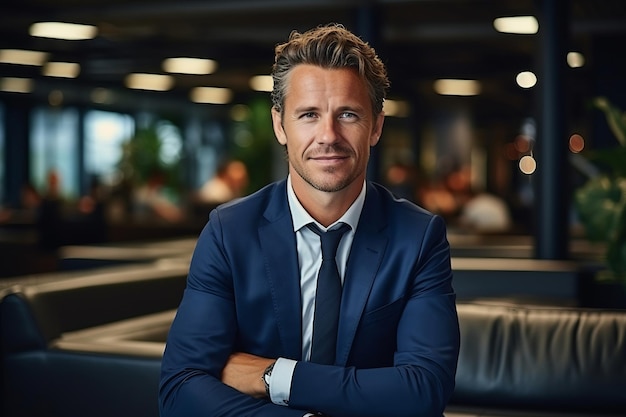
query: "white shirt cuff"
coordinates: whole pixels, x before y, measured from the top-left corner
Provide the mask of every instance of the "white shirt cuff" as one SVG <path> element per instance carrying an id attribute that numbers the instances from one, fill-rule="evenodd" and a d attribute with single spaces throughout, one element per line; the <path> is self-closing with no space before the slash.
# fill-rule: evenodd
<path id="1" fill-rule="evenodd" d="M 273 403 L 279 405 L 287 406 L 289 402 L 292 378 L 297 361 L 284 358 L 278 358 L 273 368 L 269 383 L 270 387 L 270 398 Z"/>

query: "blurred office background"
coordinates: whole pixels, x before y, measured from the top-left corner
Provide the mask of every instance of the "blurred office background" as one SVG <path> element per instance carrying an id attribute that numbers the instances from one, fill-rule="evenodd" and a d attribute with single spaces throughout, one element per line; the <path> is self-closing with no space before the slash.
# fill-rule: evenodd
<path id="1" fill-rule="evenodd" d="M 571 197 L 597 170 L 583 155 L 590 150 L 614 147 L 617 143 L 601 111 L 591 103 L 600 96 L 626 110 L 626 2 L 615 0 L 376 0 L 368 1 L 306 0 L 277 1 L 99 0 L 24 0 L 0 5 L 0 234 L 3 276 L 55 269 L 58 247 L 196 236 L 204 225 L 209 209 L 219 202 L 254 191 L 287 173 L 283 151 L 274 138 L 270 121 L 269 75 L 275 44 L 285 41 L 292 30 L 303 31 L 323 23 L 340 22 L 373 45 L 387 66 L 392 84 L 385 110 L 388 115 L 383 137 L 373 154 L 368 177 L 391 187 L 395 192 L 447 217 L 453 249 L 467 247 L 460 255 L 471 255 L 480 242 L 520 249 L 518 256 L 542 259 L 584 259 L 599 256 L 595 246 L 588 245 Z M 486 244 L 480 256 L 494 256 Z"/>

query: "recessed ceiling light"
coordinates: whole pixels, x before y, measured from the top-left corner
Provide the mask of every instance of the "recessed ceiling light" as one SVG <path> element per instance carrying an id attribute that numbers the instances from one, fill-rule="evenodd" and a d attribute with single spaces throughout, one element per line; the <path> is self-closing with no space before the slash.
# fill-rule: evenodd
<path id="1" fill-rule="evenodd" d="M 29 32 L 31 36 L 67 40 L 85 40 L 94 38 L 97 34 L 98 30 L 95 26 L 89 25 L 69 23 L 59 22 L 39 22 L 31 25 Z"/>
<path id="2" fill-rule="evenodd" d="M 533 174 L 536 170 L 537 166 L 537 162 L 532 155 L 524 155 L 519 161 L 518 166 L 521 172 L 527 175 L 529 175 Z"/>
<path id="3" fill-rule="evenodd" d="M 478 95 L 480 93 L 481 87 L 480 83 L 476 80 L 460 79 L 440 79 L 435 81 L 434 86 L 435 92 L 441 95 L 470 96 Z"/>
<path id="4" fill-rule="evenodd" d="M 496 18 L 493 23 L 494 28 L 499 32 L 503 33 L 522 34 L 537 34 L 539 27 L 537 19 L 533 16 L 514 16 L 512 17 L 504 17 Z"/>
<path id="5" fill-rule="evenodd" d="M 249 83 L 250 87 L 255 91 L 270 92 L 273 90 L 273 81 L 272 76 L 268 75 L 258 75 L 251 77 Z"/>
<path id="6" fill-rule="evenodd" d="M 396 117 L 408 117 L 410 111 L 410 107 L 408 101 L 386 99 L 384 102 L 383 109 L 385 116 Z"/>
<path id="7" fill-rule="evenodd" d="M 33 80 L 25 78 L 8 77 L 0 79 L 0 90 L 6 92 L 25 93 L 29 93 L 33 91 L 34 87 Z"/>
<path id="8" fill-rule="evenodd" d="M 232 99 L 233 94 L 231 90 L 227 88 L 209 87 L 195 87 L 191 92 L 191 99 L 193 102 L 207 104 L 225 104 L 229 103 Z"/>
<path id="9" fill-rule="evenodd" d="M 535 86 L 537 82 L 537 78 L 535 74 L 533 72 L 529 71 L 524 71 L 519 73 L 516 77 L 516 81 L 519 86 L 526 89 L 531 88 Z"/>
<path id="10" fill-rule="evenodd" d="M 217 62 L 213 60 L 207 59 L 183 57 L 176 58 L 168 58 L 163 61 L 163 70 L 170 73 L 174 73 L 198 75 L 206 75 L 215 72 L 217 66 Z"/>
<path id="11" fill-rule="evenodd" d="M 62 62 L 47 62 L 43 68 L 43 74 L 46 76 L 68 78 L 75 78 L 79 75 L 80 71 L 80 66 L 78 63 Z"/>
<path id="12" fill-rule="evenodd" d="M 569 52 L 567 55 L 567 61 L 568 65 L 572 68 L 579 68 L 584 66 L 585 64 L 585 60 L 584 55 L 578 52 Z"/>
<path id="13" fill-rule="evenodd" d="M 43 65 L 48 56 L 48 54 L 44 52 L 34 51 L 29 50 L 11 49 L 0 49 L 0 63 L 4 63 L 22 65 L 28 65 L 39 66 Z"/>
<path id="14" fill-rule="evenodd" d="M 159 74 L 138 73 L 128 74 L 125 80 L 127 88 L 157 91 L 166 91 L 172 88 L 174 81 L 171 76 Z"/>

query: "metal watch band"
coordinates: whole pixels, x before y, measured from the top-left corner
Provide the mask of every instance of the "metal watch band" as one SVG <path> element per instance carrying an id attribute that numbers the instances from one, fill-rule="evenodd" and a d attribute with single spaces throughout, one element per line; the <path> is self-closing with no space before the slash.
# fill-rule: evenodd
<path id="1" fill-rule="evenodd" d="M 275 362 L 272 362 L 265 370 L 262 376 L 262 379 L 264 383 L 265 387 L 266 394 L 269 398 L 270 396 L 270 387 L 269 383 Z"/>

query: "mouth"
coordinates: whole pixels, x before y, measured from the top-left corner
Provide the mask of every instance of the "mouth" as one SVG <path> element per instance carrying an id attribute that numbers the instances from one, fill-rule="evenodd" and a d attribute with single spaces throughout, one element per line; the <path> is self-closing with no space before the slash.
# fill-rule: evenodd
<path id="1" fill-rule="evenodd" d="M 312 156 L 308 159 L 310 159 L 318 161 L 328 161 L 339 160 L 343 160 L 348 158 L 348 156 L 344 155 L 314 155 L 316 156 Z"/>
<path id="2" fill-rule="evenodd" d="M 328 166 L 329 165 L 336 165 L 342 163 L 348 159 L 348 156 L 344 155 L 315 155 L 317 156 L 312 156 L 308 159 L 319 164 Z"/>

